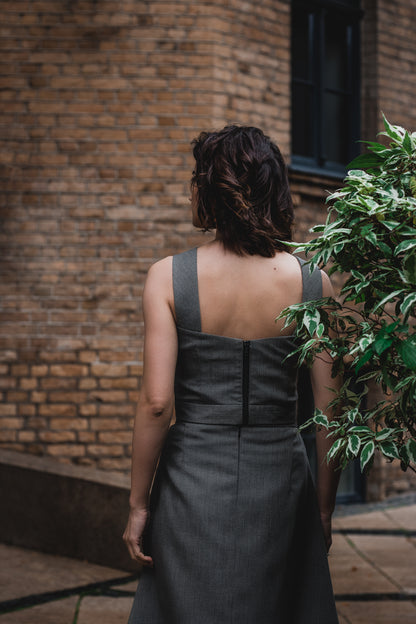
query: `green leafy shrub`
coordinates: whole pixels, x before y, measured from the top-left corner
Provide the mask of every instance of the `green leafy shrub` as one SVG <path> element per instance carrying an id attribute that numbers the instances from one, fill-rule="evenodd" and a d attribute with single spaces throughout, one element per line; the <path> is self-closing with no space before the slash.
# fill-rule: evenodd
<path id="1" fill-rule="evenodd" d="M 311 231 L 320 234 L 318 238 L 304 244 L 296 245 L 298 253 L 304 251 L 312 267 L 330 264 L 329 275 L 337 271 L 348 276 L 342 288 L 339 301 L 331 298 L 295 305 L 283 311 L 287 326 L 295 320 L 302 345 L 297 350 L 300 362 L 311 363 L 314 357 L 327 350 L 334 359 L 333 374 L 343 373 L 344 379 L 342 389 L 332 402 L 336 416 L 330 423 L 326 415 L 318 411 L 306 425 L 315 424 L 325 427 L 335 440 L 326 459 L 338 457 L 342 467 L 359 455 L 362 470 L 371 467 L 376 449 L 390 460 L 399 459 L 404 471 L 416 462 L 416 151 L 416 133 L 411 134 L 399 126 L 392 125 L 384 118 L 385 130 L 382 134 L 388 137 L 389 145 L 366 141 L 369 151 L 352 161 L 343 188 L 328 196 L 329 214 L 325 225 L 314 226 Z M 370 408 L 365 406 L 366 384 L 371 380 L 381 386 L 387 398 Z"/>

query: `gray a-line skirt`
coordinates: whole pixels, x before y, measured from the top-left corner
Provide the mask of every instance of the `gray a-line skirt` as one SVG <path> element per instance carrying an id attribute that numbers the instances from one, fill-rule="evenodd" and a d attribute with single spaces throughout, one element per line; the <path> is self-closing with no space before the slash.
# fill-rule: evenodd
<path id="1" fill-rule="evenodd" d="M 295 426 L 260 426 L 246 427 L 179 422 L 170 429 L 158 470 L 151 498 L 151 518 L 145 537 L 145 552 L 153 557 L 155 567 L 143 569 L 128 624 L 337 624 L 337 618 L 317 502 L 303 442 Z"/>

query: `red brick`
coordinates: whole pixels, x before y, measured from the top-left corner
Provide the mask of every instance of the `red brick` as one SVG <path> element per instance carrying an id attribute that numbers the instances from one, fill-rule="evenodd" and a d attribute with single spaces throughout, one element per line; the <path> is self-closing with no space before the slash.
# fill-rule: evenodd
<path id="1" fill-rule="evenodd" d="M 83 378 L 79 380 L 78 385 L 79 389 L 82 390 L 88 390 L 95 389 L 98 385 L 97 381 L 95 378 L 87 377 L 88 378 Z"/>
<path id="2" fill-rule="evenodd" d="M 71 404 L 44 404 L 39 406 L 39 414 L 42 416 L 50 416 L 54 417 L 57 416 L 61 416 L 76 417 L 76 409 L 75 405 Z"/>
<path id="3" fill-rule="evenodd" d="M 83 430 L 88 428 L 88 421 L 83 418 L 66 418 L 51 418 L 49 424 L 50 428 L 54 430 L 58 429 L 71 430 Z"/>
<path id="4" fill-rule="evenodd" d="M 80 444 L 49 444 L 47 448 L 48 454 L 59 457 L 75 457 L 84 456 L 86 452 L 85 446 Z"/>
<path id="5" fill-rule="evenodd" d="M 118 389 L 116 388 L 125 389 L 134 389 L 138 388 L 138 378 L 134 377 L 124 377 L 122 378 L 103 378 L 99 380 L 99 384 L 101 388 L 106 389 L 111 389 L 109 388 Z"/>
<path id="6" fill-rule="evenodd" d="M 20 416 L 34 416 L 36 413 L 36 406 L 31 404 L 19 404 L 18 408 L 18 412 Z"/>
<path id="7" fill-rule="evenodd" d="M 132 403 L 128 403 L 126 404 L 121 404 L 117 406 L 117 414 L 124 417 L 133 418 L 136 412 L 136 405 Z M 109 404 L 104 404 L 99 406 L 99 415 L 103 417 L 110 417 L 114 415 L 115 411 L 113 405 Z"/>
<path id="8" fill-rule="evenodd" d="M 63 364 L 59 365 L 50 365 L 50 374 L 53 376 L 64 376 L 62 377 L 71 376 L 78 377 L 82 376 L 86 376 L 88 373 L 88 367 L 84 365 L 78 364 Z"/>
<path id="9" fill-rule="evenodd" d="M 35 377 L 42 377 L 48 374 L 48 366 L 44 365 L 32 365 L 31 368 L 31 374 Z"/>
<path id="10" fill-rule="evenodd" d="M 127 366 L 116 364 L 91 364 L 91 373 L 98 377 L 118 377 L 122 376 L 127 375 Z"/>
<path id="11" fill-rule="evenodd" d="M 6 389 L 15 388 L 17 385 L 17 380 L 13 377 L 0 377 L 0 389 Z"/>
<path id="12" fill-rule="evenodd" d="M 14 403 L 27 402 L 28 398 L 28 394 L 27 392 L 19 391 L 10 391 L 8 392 L 7 393 L 7 398 L 6 400 L 11 403 Z"/>
<path id="13" fill-rule="evenodd" d="M 82 362 L 88 363 L 95 362 L 97 359 L 97 355 L 95 351 L 90 351 L 86 350 L 88 351 L 80 351 L 79 356 L 79 360 Z"/>
<path id="14" fill-rule="evenodd" d="M 16 405 L 6 404 L 0 404 L 0 417 L 7 416 L 13 416 L 17 413 L 17 409 Z"/>
<path id="15" fill-rule="evenodd" d="M 47 424 L 47 420 L 44 418 L 38 417 L 34 417 L 30 418 L 30 416 L 27 420 L 27 424 L 28 428 L 32 429 L 42 429 L 46 428 Z"/>
<path id="16" fill-rule="evenodd" d="M 88 454 L 99 457 L 106 456 L 123 456 L 124 450 L 122 445 L 112 444 L 91 444 L 87 446 Z"/>
<path id="17" fill-rule="evenodd" d="M 141 364 L 139 365 L 130 365 L 129 368 L 129 375 L 140 377 L 142 375 L 143 371 L 143 365 Z"/>
<path id="18" fill-rule="evenodd" d="M 108 391 L 100 390 L 90 392 L 90 397 L 97 400 L 102 402 L 115 403 L 123 403 L 126 398 L 126 394 L 124 391 L 114 390 Z"/>
<path id="19" fill-rule="evenodd" d="M 72 431 L 51 431 L 40 431 L 38 434 L 39 439 L 43 442 L 53 443 L 64 442 L 71 442 L 76 440 L 76 434 Z"/>
<path id="20" fill-rule="evenodd" d="M 47 396 L 46 392 L 36 391 L 32 391 L 30 397 L 31 402 L 36 403 L 45 403 Z"/>
<path id="21" fill-rule="evenodd" d="M 113 458 L 109 459 L 105 458 L 99 459 L 97 466 L 100 469 L 115 471 L 130 471 L 131 462 L 130 458 L 122 457 L 124 458 Z"/>
<path id="22" fill-rule="evenodd" d="M 98 432 L 98 440 L 100 443 L 111 444 L 119 443 L 122 444 L 131 444 L 132 440 L 132 432 L 126 431 L 113 431 L 109 432 Z"/>
<path id="23" fill-rule="evenodd" d="M 90 423 L 91 429 L 96 430 L 102 431 L 109 430 L 115 430 L 124 429 L 126 425 L 126 420 L 115 417 L 113 418 L 91 418 Z"/>
<path id="24" fill-rule="evenodd" d="M 57 377 L 43 377 L 40 381 L 41 388 L 45 390 L 54 390 L 58 389 L 65 390 L 69 390 L 76 389 L 77 385 L 77 381 L 75 378 Z"/>
<path id="25" fill-rule="evenodd" d="M 86 398 L 86 392 L 74 391 L 67 392 L 57 391 L 53 391 L 48 393 L 48 399 L 52 404 L 59 403 L 67 403 L 71 402 L 79 404 L 84 402 Z"/>
<path id="26" fill-rule="evenodd" d="M 17 432 L 13 430 L 1 430 L 0 428 L 0 443 L 9 442 L 13 442 L 17 440 Z"/>
<path id="27" fill-rule="evenodd" d="M 23 390 L 33 390 L 37 388 L 38 380 L 33 378 L 20 378 L 19 383 L 19 387 Z"/>
<path id="28" fill-rule="evenodd" d="M 24 422 L 22 418 L 11 418 L 3 417 L 0 421 L 0 428 L 3 429 L 17 429 L 21 428 Z"/>
<path id="29" fill-rule="evenodd" d="M 25 364 L 17 364 L 11 366 L 11 374 L 14 376 L 18 377 L 23 376 L 27 376 L 29 373 L 29 367 Z"/>
<path id="30" fill-rule="evenodd" d="M 79 406 L 79 413 L 83 416 L 92 416 L 96 414 L 97 412 L 97 405 L 95 404 L 91 404 L 85 403 Z"/>
<path id="31" fill-rule="evenodd" d="M 78 442 L 88 443 L 92 443 L 96 442 L 96 433 L 92 431 L 78 431 L 77 434 L 77 438 Z"/>
<path id="32" fill-rule="evenodd" d="M 30 443 L 35 441 L 36 439 L 36 433 L 32 431 L 25 430 L 21 430 L 17 432 L 17 438 L 19 442 Z"/>

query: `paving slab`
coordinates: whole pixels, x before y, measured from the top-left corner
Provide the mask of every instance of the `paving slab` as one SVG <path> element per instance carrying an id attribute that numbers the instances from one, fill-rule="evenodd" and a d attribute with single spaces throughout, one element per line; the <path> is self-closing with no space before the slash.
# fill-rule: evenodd
<path id="1" fill-rule="evenodd" d="M 77 595 L 72 597 L 48 603 L 2 615 L 0 615 L 0 624 L 72 624 L 76 606 L 78 599 Z"/>
<path id="2" fill-rule="evenodd" d="M 328 560 L 335 594 L 355 594 L 372 592 L 377 593 L 383 593 L 398 592 L 397 586 L 372 566 L 371 562 L 364 559 L 354 548 L 351 541 L 347 536 L 334 534 L 333 543 Z"/>
<path id="3" fill-rule="evenodd" d="M 136 580 L 129 583 L 125 583 L 121 586 L 118 586 L 119 588 L 126 592 L 128 592 L 135 593 L 138 585 L 138 581 Z"/>
<path id="4" fill-rule="evenodd" d="M 65 557 L 41 553 L 26 549 L 0 544 L 0 601 L 8 600 L 34 594 L 59 590 L 120 577 L 129 576 L 126 572 Z"/>
<path id="5" fill-rule="evenodd" d="M 416 620 L 416 604 L 412 602 L 382 601 L 378 602 L 372 601 L 370 602 L 342 602 L 337 604 L 338 612 L 340 616 L 340 623 L 355 624 L 415 624 Z"/>
<path id="6" fill-rule="evenodd" d="M 385 514 L 395 522 L 399 526 L 408 530 L 416 531 L 416 505 L 411 505 L 406 507 L 393 508 L 385 510 Z"/>
<path id="7" fill-rule="evenodd" d="M 367 560 L 371 561 L 373 566 L 384 574 L 389 578 L 400 588 L 404 591 L 416 591 L 416 540 L 401 536 L 389 536 L 351 535 L 349 537 Z"/>
<path id="8" fill-rule="evenodd" d="M 87 596 L 82 599 L 79 612 L 77 624 L 103 624 L 127 624 L 128 618 L 134 598 L 120 597 L 115 598 L 102 596 Z"/>
<path id="9" fill-rule="evenodd" d="M 393 518 L 390 517 L 382 510 L 366 513 L 348 516 L 335 517 L 333 521 L 333 529 L 366 529 L 389 530 L 398 528 L 397 521 Z"/>

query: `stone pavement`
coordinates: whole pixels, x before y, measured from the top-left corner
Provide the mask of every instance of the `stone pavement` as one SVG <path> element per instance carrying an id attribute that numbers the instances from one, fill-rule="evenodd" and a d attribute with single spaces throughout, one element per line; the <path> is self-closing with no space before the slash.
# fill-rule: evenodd
<path id="1" fill-rule="evenodd" d="M 359 505 L 357 510 L 347 508 L 337 513 L 333 523 L 334 530 L 333 543 L 329 559 L 340 624 L 416 624 L 416 501 L 413 495 L 407 505 L 391 503 L 378 504 L 371 506 Z M 351 510 L 360 512 L 351 514 Z"/>
<path id="2" fill-rule="evenodd" d="M 416 624 L 416 501 L 414 497 L 409 500 L 393 503 L 347 507 L 339 510 L 334 521 L 334 540 L 329 559 L 340 620 L 340 624 Z M 136 584 L 135 576 L 125 572 L 72 559 L 44 554 L 11 546 L 0 545 L 0 624 L 115 624 L 126 624 Z"/>

